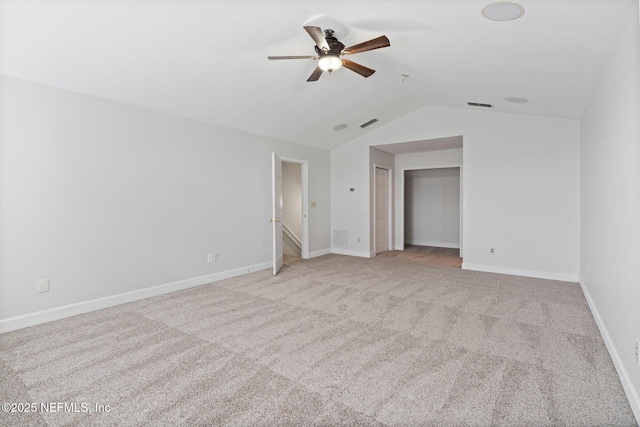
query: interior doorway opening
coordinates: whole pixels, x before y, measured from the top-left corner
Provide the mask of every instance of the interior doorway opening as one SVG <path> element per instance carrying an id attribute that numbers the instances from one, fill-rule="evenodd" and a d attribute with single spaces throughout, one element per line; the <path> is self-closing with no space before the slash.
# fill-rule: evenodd
<path id="1" fill-rule="evenodd" d="M 404 245 L 447 249 L 450 252 L 456 249 L 460 257 L 462 229 L 462 191 L 461 166 L 447 167 L 405 170 L 403 179 L 404 211 Z"/>
<path id="2" fill-rule="evenodd" d="M 298 257 L 302 257 L 302 183 L 301 164 L 283 161 L 282 166 L 282 196 L 283 200 L 282 225 L 283 251 L 284 255 L 289 255 Z"/>
<path id="3" fill-rule="evenodd" d="M 308 208 L 308 165 L 307 161 L 282 157 L 282 230 L 283 254 L 308 260 L 309 256 Z"/>

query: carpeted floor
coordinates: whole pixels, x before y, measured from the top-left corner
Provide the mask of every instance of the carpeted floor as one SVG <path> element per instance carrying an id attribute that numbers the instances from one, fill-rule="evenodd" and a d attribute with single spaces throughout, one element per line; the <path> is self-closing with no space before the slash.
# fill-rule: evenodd
<path id="1" fill-rule="evenodd" d="M 0 387 L 3 402 L 33 402 L 38 405 L 36 413 L 0 413 L 0 425 L 110 425 L 175 426 L 179 425 L 288 426 L 334 425 L 451 426 L 632 426 L 636 424 L 609 356 L 578 284 L 460 270 L 456 250 L 410 247 L 405 251 L 388 252 L 371 259 L 329 255 L 305 261 L 289 258 L 278 277 L 264 271 L 0 335 Z"/>

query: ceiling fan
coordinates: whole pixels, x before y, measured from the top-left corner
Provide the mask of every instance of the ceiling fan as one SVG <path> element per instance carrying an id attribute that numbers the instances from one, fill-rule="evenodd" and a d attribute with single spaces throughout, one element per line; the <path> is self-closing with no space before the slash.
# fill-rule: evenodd
<path id="1" fill-rule="evenodd" d="M 314 41 L 316 43 L 315 48 L 317 55 L 293 56 L 269 56 L 268 60 L 301 59 L 308 59 L 319 60 L 316 68 L 307 80 L 309 82 L 318 80 L 324 71 L 331 73 L 343 66 L 367 78 L 376 71 L 346 59 L 342 59 L 341 56 L 349 55 L 390 46 L 388 38 L 384 35 L 362 43 L 347 47 L 336 38 L 332 29 L 326 29 L 323 34 L 322 28 L 315 26 L 304 26 L 304 28 Z"/>

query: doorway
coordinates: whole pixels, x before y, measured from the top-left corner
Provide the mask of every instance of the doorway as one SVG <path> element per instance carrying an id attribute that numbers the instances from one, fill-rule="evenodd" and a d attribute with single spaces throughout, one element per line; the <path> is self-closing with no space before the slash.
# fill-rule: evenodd
<path id="1" fill-rule="evenodd" d="M 410 170 L 403 170 L 404 222 L 404 244 L 436 248 L 461 249 L 462 223 L 462 205 L 461 166 Z"/>
<path id="2" fill-rule="evenodd" d="M 272 217 L 269 219 L 272 224 L 273 238 L 273 274 L 276 275 L 282 266 L 284 257 L 283 250 L 283 212 L 285 204 L 283 190 L 283 172 L 283 164 L 292 163 L 299 165 L 300 171 L 300 189 L 299 196 L 302 206 L 299 212 L 301 219 L 301 234 L 299 238 L 301 249 L 301 259 L 309 259 L 309 216 L 308 207 L 309 203 L 308 192 L 308 162 L 304 160 L 281 157 L 275 152 L 272 155 Z M 291 205 L 296 204 L 295 197 Z"/>
<path id="3" fill-rule="evenodd" d="M 309 236 L 308 167 L 308 161 L 300 159 L 281 157 L 282 163 L 282 201 L 283 205 L 282 216 L 282 223 L 283 251 L 285 254 L 297 256 L 305 259 L 309 259 Z"/>
<path id="4" fill-rule="evenodd" d="M 302 169 L 301 164 L 297 163 L 283 161 L 282 166 L 282 190 L 283 208 L 282 213 L 283 251 L 284 255 L 302 257 L 302 228 L 303 216 L 302 212 L 303 208 L 302 199 Z"/>

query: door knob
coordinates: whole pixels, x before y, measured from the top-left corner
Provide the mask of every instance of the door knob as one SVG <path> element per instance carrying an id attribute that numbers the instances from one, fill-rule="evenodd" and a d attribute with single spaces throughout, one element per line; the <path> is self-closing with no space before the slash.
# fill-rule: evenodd
<path id="1" fill-rule="evenodd" d="M 274 222 L 278 223 L 280 222 L 280 218 L 270 218 L 270 222 Z"/>

